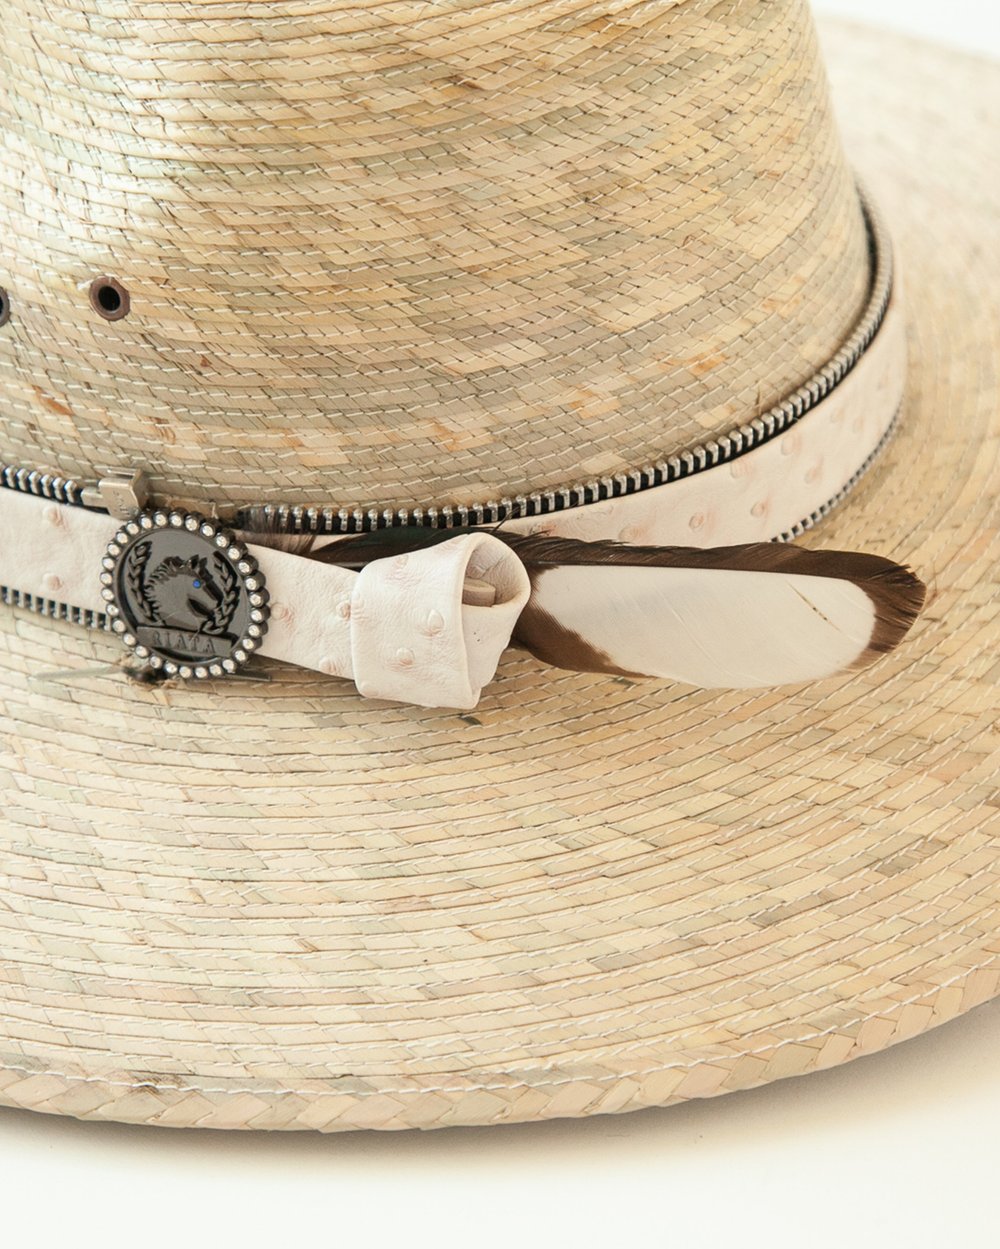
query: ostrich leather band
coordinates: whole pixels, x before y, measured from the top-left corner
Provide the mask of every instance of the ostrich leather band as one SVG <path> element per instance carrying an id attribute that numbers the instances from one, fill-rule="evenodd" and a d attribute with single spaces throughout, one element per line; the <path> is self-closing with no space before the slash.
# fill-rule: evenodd
<path id="1" fill-rule="evenodd" d="M 486 532 L 472 529 L 427 549 L 377 560 L 358 572 L 257 544 L 247 547 L 265 580 L 270 598 L 270 620 L 257 648 L 260 653 L 308 669 L 353 680 L 362 695 L 424 705 L 470 709 L 491 677 L 531 591 L 527 574 L 512 549 Z M 894 294 L 875 338 L 840 383 L 788 429 L 735 459 L 665 485 L 539 517 L 512 520 L 504 527 L 522 533 L 544 533 L 589 540 L 700 547 L 764 541 L 796 532 L 846 492 L 888 436 L 900 403 L 905 378 L 905 341 L 898 296 Z M 102 590 L 102 559 L 122 524 L 104 513 L 8 489 L 0 489 L 0 583 L 8 600 L 28 605 L 63 605 L 102 620 L 108 605 Z M 470 603 L 466 591 L 469 580 L 493 586 L 493 605 Z"/>

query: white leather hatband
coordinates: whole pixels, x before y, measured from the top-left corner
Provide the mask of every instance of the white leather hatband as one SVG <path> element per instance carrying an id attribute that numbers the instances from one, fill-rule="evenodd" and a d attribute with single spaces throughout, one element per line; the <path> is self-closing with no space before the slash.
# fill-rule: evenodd
<path id="1" fill-rule="evenodd" d="M 264 576 L 270 598 L 270 620 L 257 648 L 261 653 L 309 669 L 354 680 L 361 694 L 430 706 L 473 707 L 492 674 L 530 593 L 529 579 L 519 559 L 506 544 L 482 530 L 466 529 L 447 540 L 412 553 L 378 560 L 355 572 L 315 559 L 259 545 L 247 548 Z M 867 466 L 890 431 L 902 397 L 905 374 L 905 340 L 898 295 L 892 296 L 876 335 L 839 383 L 784 431 L 726 462 L 671 482 L 614 498 L 505 522 L 507 531 L 639 544 L 701 547 L 756 542 L 793 535 L 837 500 Z M 58 615 L 75 614 L 105 624 L 102 559 L 122 524 L 103 512 L 10 489 L 0 489 L 0 586 L 7 601 Z M 469 601 L 469 581 L 491 586 L 492 606 Z"/>

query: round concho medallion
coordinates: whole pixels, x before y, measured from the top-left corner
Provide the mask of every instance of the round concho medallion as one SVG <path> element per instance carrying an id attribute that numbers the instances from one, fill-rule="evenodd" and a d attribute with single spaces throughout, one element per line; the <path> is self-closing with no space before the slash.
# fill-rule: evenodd
<path id="1" fill-rule="evenodd" d="M 168 676 L 204 678 L 224 676 L 236 672 L 258 648 L 267 629 L 268 597 L 262 573 L 242 542 L 217 523 L 196 514 L 160 510 L 140 513 L 122 524 L 103 557 L 102 592 L 113 629 L 137 658 Z"/>

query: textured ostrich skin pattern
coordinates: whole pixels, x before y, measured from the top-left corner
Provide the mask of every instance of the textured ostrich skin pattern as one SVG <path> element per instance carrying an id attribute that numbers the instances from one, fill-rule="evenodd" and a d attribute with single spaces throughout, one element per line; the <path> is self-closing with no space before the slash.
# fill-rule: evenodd
<path id="1" fill-rule="evenodd" d="M 613 540 L 634 544 L 706 547 L 765 541 L 789 532 L 832 500 L 852 479 L 878 447 L 898 411 L 905 385 L 906 363 L 905 324 L 898 282 L 880 329 L 852 371 L 804 416 L 779 435 L 731 461 L 662 486 L 552 514 L 509 521 L 504 527 L 522 533 L 545 533 L 585 540 Z"/>
<path id="2" fill-rule="evenodd" d="M 467 710 L 477 703 L 482 686 L 490 680 L 529 594 L 529 580 L 519 560 L 505 544 L 487 534 L 467 533 L 423 551 L 378 561 L 358 573 L 292 554 L 253 545 L 249 548 L 263 571 L 271 597 L 271 620 L 260 653 L 330 675 L 354 680 L 362 696 Z M 8 538 L 0 547 L 0 585 L 95 612 L 104 611 L 100 580 L 101 558 L 120 525 L 105 515 L 4 489 L 0 494 L 0 524 Z M 494 605 L 487 607 L 462 603 L 465 578 L 488 582 L 497 591 Z"/>
<path id="3" fill-rule="evenodd" d="M 424 550 L 377 560 L 359 573 L 256 544 L 249 547 L 264 574 L 271 599 L 271 620 L 260 653 L 312 670 L 354 680 L 362 696 L 426 705 L 471 709 L 494 671 L 531 590 L 526 571 L 508 546 L 484 532 L 468 532 Z M 517 532 L 552 533 L 582 539 L 699 547 L 769 540 L 820 509 L 852 480 L 889 430 L 903 393 L 906 339 L 896 297 L 879 332 L 855 368 L 828 396 L 785 432 L 735 460 L 666 485 L 544 517 L 510 522 L 506 527 Z M 98 613 L 104 610 L 100 579 L 102 556 L 120 524 L 104 514 L 0 488 L 0 586 Z M 491 584 L 497 593 L 492 607 L 462 603 L 466 578 Z"/>

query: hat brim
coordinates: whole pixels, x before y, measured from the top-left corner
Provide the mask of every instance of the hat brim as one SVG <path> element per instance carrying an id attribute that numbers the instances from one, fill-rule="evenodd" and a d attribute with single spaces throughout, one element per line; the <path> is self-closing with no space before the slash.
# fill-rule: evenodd
<path id="1" fill-rule="evenodd" d="M 898 436 L 843 506 L 803 540 L 810 545 L 869 550 L 909 563 L 931 584 L 931 602 L 903 647 L 868 670 L 804 688 L 724 693 L 558 672 L 511 651 L 474 715 L 364 702 L 345 684 L 271 664 L 271 682 L 139 690 L 97 669 L 118 659 L 114 641 L 17 610 L 0 612 L 5 811 L 0 822 L 0 1102 L 82 1117 L 179 1126 L 344 1129 L 476 1124 L 617 1111 L 739 1089 L 841 1063 L 931 1028 L 995 994 L 1000 986 L 1000 830 L 996 802 L 998 641 L 998 190 L 989 121 L 999 92 L 996 66 L 858 27 L 823 29 L 847 147 L 891 225 L 911 322 L 911 382 Z"/>

